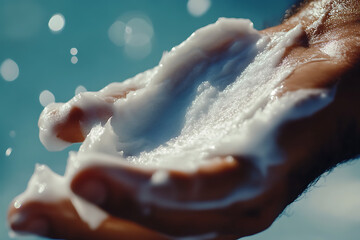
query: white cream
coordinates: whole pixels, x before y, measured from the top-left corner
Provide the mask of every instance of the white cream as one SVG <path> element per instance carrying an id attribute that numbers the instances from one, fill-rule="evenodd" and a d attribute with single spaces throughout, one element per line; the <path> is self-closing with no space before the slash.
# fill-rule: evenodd
<path id="1" fill-rule="evenodd" d="M 121 83 L 114 83 L 98 92 L 81 93 L 66 104 L 52 104 L 45 108 L 39 120 L 40 139 L 49 150 L 59 150 L 69 145 L 55 137 L 52 131 L 54 125 L 63 119 L 73 105 L 85 110 L 95 104 L 99 107 L 111 108 L 114 114 L 106 123 L 95 123 L 89 126 L 83 126 L 83 131 L 89 133 L 77 154 L 71 152 L 65 176 L 59 176 L 46 169 L 46 173 L 36 170 L 25 193 L 19 196 L 15 203 L 20 204 L 29 200 L 54 201 L 69 197 L 82 218 L 94 228 L 107 216 L 101 210 L 78 199 L 69 189 L 69 184 L 74 174 L 87 167 L 97 165 L 140 168 L 146 171 L 157 169 L 149 183 L 156 185 L 167 181 L 168 176 L 167 171 L 171 169 L 192 172 L 203 166 L 219 161 L 218 156 L 238 156 L 245 155 L 254 157 L 257 166 L 265 175 L 269 166 L 282 162 L 281 152 L 273 141 L 278 127 L 284 121 L 310 115 L 327 105 L 332 99 L 332 94 L 322 90 L 302 90 L 286 94 L 280 98 L 274 97 L 284 79 L 292 73 L 294 65 L 280 64 L 286 48 L 294 44 L 294 40 L 303 32 L 302 27 L 298 26 L 288 32 L 280 33 L 270 37 L 259 34 L 249 20 L 221 18 L 215 23 L 198 30 L 179 46 L 164 54 L 158 66 Z M 260 193 L 262 189 L 245 188 L 221 200 L 177 205 L 177 203 L 164 201 L 160 204 L 174 207 L 197 209 L 215 208 L 253 197 Z M 138 89 L 129 93 L 123 98 L 109 102 L 110 97 L 130 89 Z M 150 199 L 146 194 L 147 186 L 138 190 L 144 201 L 163 201 L 159 199 Z M 59 112 L 55 117 L 50 113 L 55 109 Z M 91 217 L 86 217 L 84 212 L 92 211 Z M 40 189 L 44 184 L 46 188 L 40 194 Z M 63 186 L 63 191 L 58 192 L 59 186 Z"/>

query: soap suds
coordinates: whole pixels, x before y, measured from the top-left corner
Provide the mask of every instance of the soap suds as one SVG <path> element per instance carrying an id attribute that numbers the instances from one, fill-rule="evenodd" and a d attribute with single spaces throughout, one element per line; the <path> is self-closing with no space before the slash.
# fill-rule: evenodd
<path id="1" fill-rule="evenodd" d="M 164 54 L 158 66 L 121 83 L 114 83 L 98 92 L 81 93 L 66 104 L 53 103 L 47 106 L 40 117 L 39 124 L 41 141 L 50 150 L 61 150 L 69 144 L 57 138 L 53 131 L 55 123 L 61 122 L 73 106 L 83 109 L 93 106 L 111 108 L 113 116 L 105 122 L 88 123 L 82 130 L 88 134 L 78 152 L 70 154 L 66 172 L 64 176 L 57 175 L 44 166 L 38 166 L 25 192 L 18 197 L 15 202 L 18 206 L 27 201 L 35 200 L 47 202 L 70 198 L 79 214 L 92 228 L 96 228 L 107 215 L 93 205 L 84 202 L 75 196 L 68 188 L 73 176 L 84 168 L 97 165 L 130 168 L 139 168 L 144 171 L 158 169 L 152 176 L 149 184 L 164 184 L 168 178 L 168 171 L 173 170 L 182 171 L 191 173 L 202 167 L 219 161 L 218 156 L 228 156 L 225 161 L 233 161 L 232 156 L 251 155 L 258 169 L 265 175 L 269 166 L 281 163 L 283 156 L 273 140 L 279 125 L 285 121 L 310 115 L 327 105 L 332 100 L 333 94 L 324 90 L 302 90 L 286 94 L 279 98 L 273 96 L 284 79 L 292 73 L 293 68 L 281 63 L 286 48 L 293 45 L 295 40 L 303 33 L 302 26 L 298 26 L 288 32 L 280 33 L 270 37 L 259 34 L 249 20 L 221 18 L 215 23 L 198 30 L 179 46 Z M 152 199 L 165 206 L 188 209 L 209 209 L 228 205 L 240 200 L 249 199 L 261 193 L 262 189 L 258 188 L 245 187 L 220 200 L 185 203 L 180 205 L 175 202 Z M 115 99 L 108 97 L 125 92 L 124 97 Z M 138 189 L 140 195 L 145 195 L 148 188 Z M 149 196 L 141 196 L 145 201 L 149 201 Z M 61 185 L 64 191 L 57 191 Z"/>

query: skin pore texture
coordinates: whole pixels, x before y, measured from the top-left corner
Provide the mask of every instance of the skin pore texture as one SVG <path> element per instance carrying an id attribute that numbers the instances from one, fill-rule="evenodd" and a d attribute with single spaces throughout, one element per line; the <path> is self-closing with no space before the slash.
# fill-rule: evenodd
<path id="1" fill-rule="evenodd" d="M 47 201 L 31 197 L 26 192 L 15 199 L 10 208 L 8 217 L 10 226 L 14 231 L 32 233 L 53 238 L 72 239 L 233 239 L 257 233 L 268 228 L 289 203 L 294 201 L 308 186 L 324 172 L 340 163 L 355 157 L 360 153 L 360 110 L 357 105 L 360 101 L 359 65 L 360 47 L 360 1 L 317 0 L 303 3 L 299 10 L 280 25 L 257 32 L 246 21 L 222 20 L 212 26 L 213 30 L 226 29 L 214 33 L 215 43 L 202 40 L 203 55 L 185 51 L 184 56 L 190 55 L 178 74 L 164 87 L 157 87 L 147 80 L 160 71 L 164 79 L 171 75 L 171 66 L 165 67 L 166 71 L 150 70 L 121 85 L 111 85 L 98 94 L 98 98 L 87 98 L 87 104 L 80 104 L 85 95 L 79 95 L 64 105 L 55 104 L 45 109 L 39 121 L 41 141 L 51 150 L 59 150 L 71 143 L 85 141 L 78 153 L 73 153 L 69 156 L 67 179 L 52 177 L 55 187 L 69 186 L 68 190 L 48 192 Z M 231 75 L 259 73 L 259 79 L 253 87 L 256 99 L 261 99 L 261 91 L 267 92 L 271 89 L 269 104 L 256 106 L 266 124 L 245 125 L 255 143 L 246 145 L 242 139 L 229 138 L 236 149 L 229 147 L 219 147 L 204 157 L 190 158 L 198 150 L 181 151 L 182 163 L 172 167 L 177 160 L 173 155 L 157 153 L 160 139 L 170 140 L 173 136 L 148 138 L 146 143 L 131 141 L 141 136 L 155 136 L 144 126 L 157 121 L 145 117 L 148 111 L 161 114 L 169 106 L 153 96 L 173 96 L 177 99 L 193 85 L 185 82 L 187 71 L 196 74 L 192 67 L 197 64 L 199 69 L 206 69 L 208 65 L 200 66 L 204 59 L 214 59 L 217 63 L 222 61 L 222 57 L 239 61 L 237 53 L 243 54 L 243 49 L 254 49 L 247 52 L 246 58 L 272 65 L 269 59 L 276 63 L 274 67 L 232 70 Z M 199 83 L 195 89 L 207 96 L 213 93 L 220 99 L 222 90 L 235 99 L 237 88 L 229 89 L 220 84 L 218 93 L 206 83 Z M 44 179 L 48 179 L 53 174 L 44 166 L 38 166 L 32 181 L 38 193 Z M 137 115 L 139 125 L 133 125 L 126 117 L 134 113 L 131 107 L 125 105 L 131 101 L 142 114 Z M 158 109 L 131 99 L 141 99 L 135 95 L 156 99 Z M 159 66 L 168 62 L 177 63 L 171 52 L 163 57 Z M 104 151 L 104 141 L 107 147 L 106 153 L 119 149 L 123 150 L 122 155 L 109 157 Z M 196 126 L 190 130 L 202 129 L 200 125 L 192 125 L 191 118 L 185 126 Z M 117 158 L 128 159 L 131 164 L 127 162 L 115 165 Z M 229 115 L 220 126 L 234 119 L 237 115 Z M 268 145 L 261 145 L 262 139 L 277 151 L 266 150 Z M 97 221 L 86 220 L 86 214 L 97 217 Z M 234 39 L 240 39 L 243 46 L 233 45 Z M 180 45 L 176 51 L 178 57 L 185 48 Z M 126 110 L 114 111 L 114 104 Z M 121 128 L 110 127 L 109 117 L 113 125 L 127 127 Z M 225 113 L 236 112 L 236 101 L 233 108 Z M 268 68 L 271 76 L 261 75 Z M 199 33 L 193 37 L 194 41 L 203 36 Z M 121 140 L 119 145 L 114 145 L 117 136 Z M 84 215 L 80 208 L 87 205 Z M 145 163 L 141 159 L 156 159 Z M 216 39 L 217 34 L 228 38 Z M 215 136 L 218 125 L 213 125 Z M 144 189 L 150 181 L 152 187 Z M 262 115 L 268 108 L 271 113 Z M 253 144 L 257 149 L 248 150 Z M 249 94 L 249 103 L 253 100 Z M 279 113 L 272 113 L 275 108 Z"/>

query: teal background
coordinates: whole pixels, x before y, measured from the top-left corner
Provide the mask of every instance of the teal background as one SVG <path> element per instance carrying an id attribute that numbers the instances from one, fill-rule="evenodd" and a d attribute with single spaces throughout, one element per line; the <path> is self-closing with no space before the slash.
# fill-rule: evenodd
<path id="1" fill-rule="evenodd" d="M 57 102 L 64 102 L 74 96 L 74 89 L 81 84 L 91 91 L 97 90 L 114 81 L 121 81 L 156 65 L 160 59 L 163 52 L 180 43 L 198 28 L 214 22 L 220 17 L 251 18 L 256 28 L 260 29 L 279 23 L 284 11 L 295 1 L 279 0 L 272 1 L 264 0 L 213 0 L 210 9 L 202 17 L 194 17 L 188 13 L 185 0 L 148 0 L 100 1 L 90 0 L 86 1 L 64 0 L 0 0 L 0 64 L 9 57 L 19 65 L 20 75 L 14 82 L 8 82 L 0 77 L 0 239 L 8 239 L 8 229 L 6 221 L 7 206 L 15 196 L 23 191 L 33 171 L 35 163 L 43 163 L 48 165 L 58 173 L 63 174 L 69 149 L 60 152 L 48 152 L 39 141 L 37 123 L 39 115 L 43 108 L 39 102 L 39 95 L 45 88 L 54 94 Z M 355 162 L 350 165 L 336 169 L 328 178 L 322 179 L 315 189 L 306 194 L 302 199 L 289 207 L 285 213 L 267 231 L 245 239 L 250 240 L 293 240 L 302 239 L 317 240 L 360 239 L 360 192 L 359 163 Z M 146 15 L 152 22 L 154 33 L 152 40 L 152 51 L 146 58 L 139 60 L 131 59 L 124 53 L 124 49 L 113 44 L 108 38 L 108 29 L 115 20 L 123 14 L 140 13 Z M 55 34 L 49 30 L 48 21 L 57 12 L 65 16 L 66 24 L 62 32 Z M 78 64 L 72 64 L 70 50 L 73 46 L 78 49 Z M 329 207 L 319 210 L 323 202 L 328 203 Z M 10 146 L 13 150 L 9 157 L 5 152 Z M 10 131 L 16 131 L 16 137 L 10 137 Z M 329 210 L 340 209 L 337 214 Z M 33 236 L 25 239 L 39 239 Z M 77 149 L 76 145 L 70 149 Z"/>

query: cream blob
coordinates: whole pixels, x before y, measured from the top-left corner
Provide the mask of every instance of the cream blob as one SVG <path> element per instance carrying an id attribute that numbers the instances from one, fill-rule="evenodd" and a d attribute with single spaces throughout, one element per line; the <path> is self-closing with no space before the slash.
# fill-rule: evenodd
<path id="1" fill-rule="evenodd" d="M 27 201 L 56 201 L 67 198 L 71 199 L 80 216 L 94 228 L 106 217 L 105 213 L 90 204 L 80 201 L 69 189 L 69 185 L 74 175 L 85 168 L 96 165 L 130 168 L 138 168 L 144 171 L 157 169 L 145 187 L 137 190 L 145 203 L 150 200 L 157 201 L 164 206 L 186 209 L 209 209 L 223 206 L 254 197 L 263 191 L 258 188 L 245 188 L 219 200 L 179 204 L 175 202 L 152 199 L 147 195 L 148 187 L 166 183 L 169 170 L 193 172 L 203 166 L 211 165 L 219 161 L 218 156 L 237 156 L 242 155 L 252 156 L 258 169 L 265 175 L 269 167 L 283 162 L 281 152 L 273 140 L 279 125 L 285 121 L 310 115 L 327 105 L 332 99 L 334 93 L 323 90 L 302 90 L 286 94 L 279 98 L 274 97 L 274 91 L 281 86 L 282 81 L 293 72 L 293 68 L 281 63 L 286 48 L 294 44 L 295 39 L 304 32 L 300 25 L 289 31 L 269 36 L 262 35 L 254 29 L 251 21 L 242 19 L 222 19 L 196 31 L 185 41 L 164 54 L 158 66 L 123 82 L 111 84 L 98 92 L 80 93 L 67 103 L 54 103 L 47 106 L 39 118 L 40 139 L 48 150 L 61 150 L 70 144 L 55 137 L 53 130 L 55 125 L 66 117 L 72 107 L 87 109 L 91 107 L 112 109 L 113 115 L 106 123 L 94 122 L 92 126 L 86 126 L 81 130 L 88 135 L 77 153 L 72 152 L 69 157 L 65 176 L 56 175 L 44 166 L 38 166 L 24 194 L 20 195 L 15 202 L 18 206 Z M 128 91 L 125 97 L 109 101 L 109 97 Z M 57 192 L 58 186 L 62 186 L 63 191 Z M 53 113 L 54 110 L 58 111 L 55 118 Z M 234 161 L 230 157 L 226 161 Z"/>

